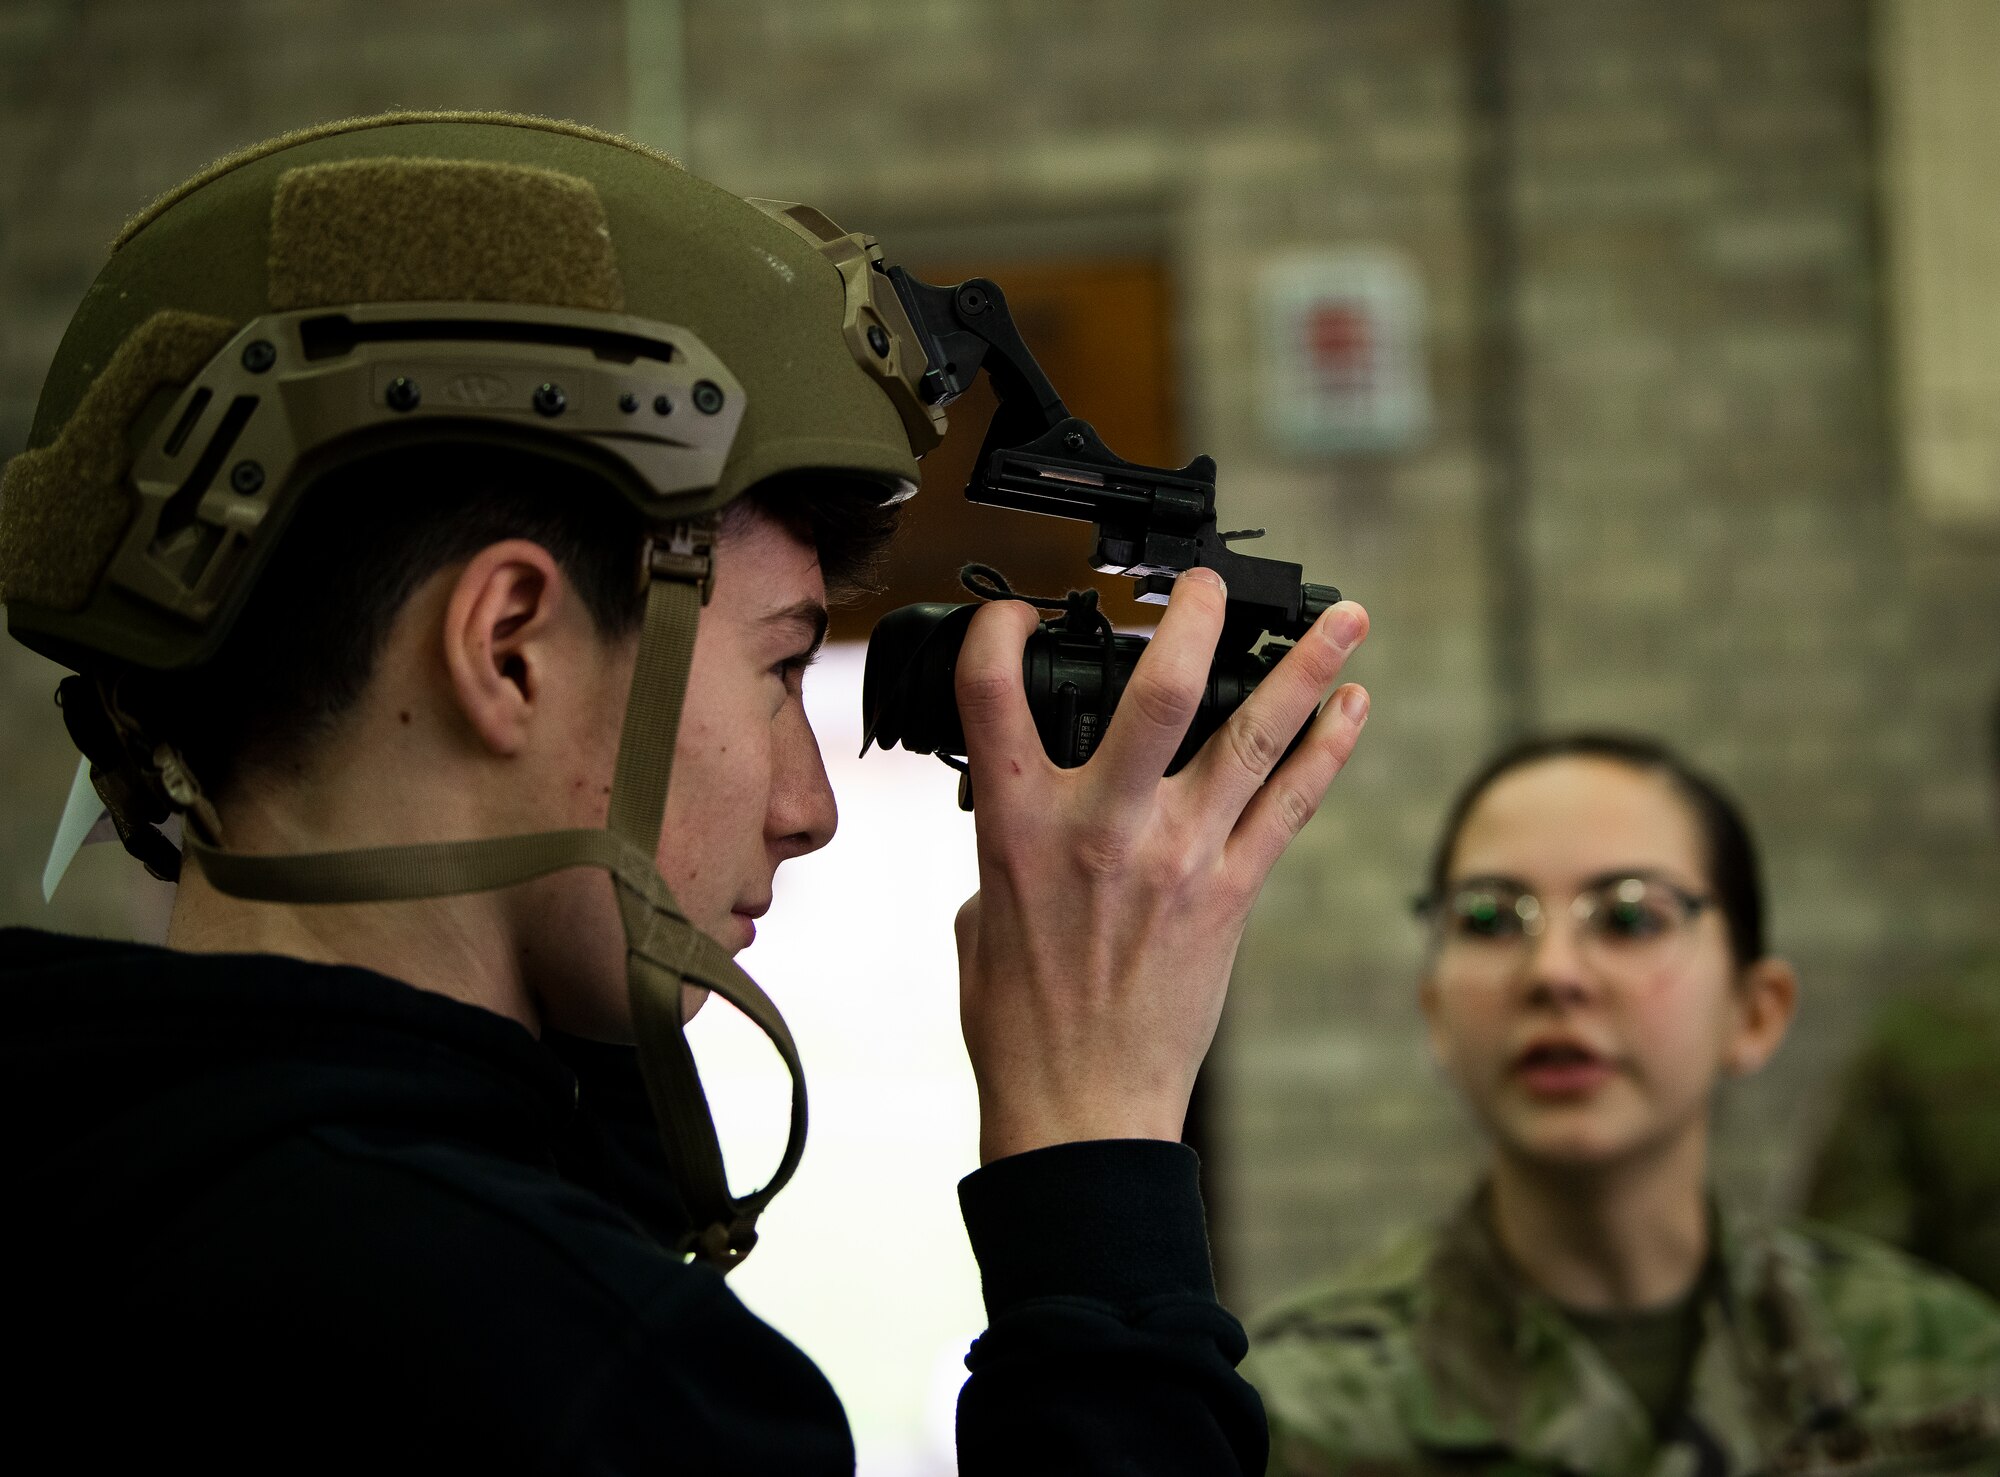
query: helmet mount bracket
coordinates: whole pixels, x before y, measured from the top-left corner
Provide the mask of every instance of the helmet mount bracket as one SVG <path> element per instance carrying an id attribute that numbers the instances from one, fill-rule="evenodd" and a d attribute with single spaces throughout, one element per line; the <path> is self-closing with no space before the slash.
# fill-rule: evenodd
<path id="1" fill-rule="evenodd" d="M 1201 455 L 1179 470 L 1130 463 L 1109 450 L 1091 423 L 1072 415 L 1024 343 L 998 284 L 980 277 L 947 287 L 925 284 L 900 267 L 881 268 L 900 299 L 931 366 L 920 381 L 920 393 L 940 407 L 963 393 L 983 366 L 999 401 L 965 492 L 975 502 L 1093 523 L 1098 534 L 1091 565 L 1101 572 L 1132 576 L 1137 600 L 1164 604 L 1176 578 L 1190 568 L 1206 567 L 1222 575 L 1229 590 L 1223 643 L 1248 651 L 1263 635 L 1294 640 L 1341 597 L 1334 587 L 1303 582 L 1300 564 L 1237 553 L 1217 525 L 1214 459 Z"/>

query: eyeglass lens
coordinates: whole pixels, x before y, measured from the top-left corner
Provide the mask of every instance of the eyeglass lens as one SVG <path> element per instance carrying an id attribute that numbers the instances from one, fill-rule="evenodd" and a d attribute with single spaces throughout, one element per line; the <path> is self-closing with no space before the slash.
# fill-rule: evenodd
<path id="1" fill-rule="evenodd" d="M 1654 955 L 1685 936 L 1704 903 L 1657 879 L 1632 877 L 1610 880 L 1578 893 L 1565 908 L 1581 945 L 1612 959 Z M 1526 940 L 1541 935 L 1547 927 L 1547 907 L 1537 894 L 1496 882 L 1466 885 L 1449 894 L 1436 916 L 1444 945 L 1479 953 L 1511 952 Z"/>

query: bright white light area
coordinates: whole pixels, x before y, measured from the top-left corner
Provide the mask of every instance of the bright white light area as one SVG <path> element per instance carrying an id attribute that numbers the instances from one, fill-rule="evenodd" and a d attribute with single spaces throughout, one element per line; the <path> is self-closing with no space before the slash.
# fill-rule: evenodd
<path id="1" fill-rule="evenodd" d="M 757 942 L 738 959 L 780 1006 L 797 1040 L 809 1087 L 810 1133 L 802 1168 L 762 1219 L 760 1245 L 729 1282 L 747 1304 L 816 1359 L 839 1392 L 855 1431 L 861 1477 L 928 1477 L 953 1472 L 952 1416 L 966 1348 L 985 1325 L 976 1272 L 957 1207 L 956 1182 L 977 1166 L 977 1100 L 958 1022 L 953 915 L 977 885 L 971 817 L 956 808 L 956 776 L 933 758 L 876 750 L 860 761 L 863 647 L 830 646 L 806 678 L 806 701 L 840 807 L 839 831 L 828 849 L 784 864 Z M 688 1027 L 738 1194 L 762 1181 L 783 1149 L 788 1101 L 784 1070 L 760 1032 L 724 1003 L 715 1001 Z"/>

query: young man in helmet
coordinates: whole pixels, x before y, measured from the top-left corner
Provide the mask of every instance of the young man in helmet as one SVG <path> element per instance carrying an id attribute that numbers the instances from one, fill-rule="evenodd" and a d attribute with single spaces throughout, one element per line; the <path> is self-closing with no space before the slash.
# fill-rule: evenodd
<path id="1" fill-rule="evenodd" d="M 567 125 L 489 115 L 400 115 L 308 130 L 223 161 L 134 220 L 76 317 L 0 499 L 0 570 L 12 634 L 71 666 L 63 710 L 127 848 L 182 881 L 167 950 L 10 933 L 0 963 L 15 1173 L 12 1337 L 34 1361 L 11 1421 L 77 1466 L 173 1451 L 221 1468 L 849 1471 L 854 1452 L 836 1399 L 808 1360 L 736 1302 L 719 1276 L 754 1243 L 756 1214 L 796 1161 L 804 1124 L 796 1058 L 781 1018 L 730 957 L 749 942 L 778 865 L 832 837 L 835 806 L 798 698 L 828 598 L 879 546 L 943 422 L 915 391 L 925 366 L 861 239 L 806 210 L 743 203 L 628 144 Z M 1329 611 L 1185 771 L 1161 778 L 1198 703 L 1224 609 L 1218 580 L 1185 576 L 1095 758 L 1067 772 L 1046 761 L 1020 686 L 1030 609 L 997 603 L 972 623 L 956 671 L 978 807 L 981 891 L 959 916 L 964 1027 L 981 1097 L 983 1166 L 961 1188 L 991 1316 L 960 1405 L 963 1470 L 1250 1471 L 1263 1464 L 1262 1412 L 1234 1371 L 1243 1335 L 1214 1301 L 1191 1156 L 1175 1142 L 1254 894 L 1354 746 L 1367 700 L 1337 678 L 1366 621 L 1351 604 Z M 713 990 L 770 1033 L 795 1075 L 794 1135 L 777 1182 L 745 1197 L 730 1193 L 679 1024 Z M 184 816 L 186 867 L 155 825 Z"/>

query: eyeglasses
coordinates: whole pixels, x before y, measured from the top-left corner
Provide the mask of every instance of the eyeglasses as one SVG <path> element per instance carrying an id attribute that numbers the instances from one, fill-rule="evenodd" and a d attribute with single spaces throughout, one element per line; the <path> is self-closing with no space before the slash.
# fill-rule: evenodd
<path id="1" fill-rule="evenodd" d="M 1579 954 L 1599 971 L 1616 976 L 1673 965 L 1683 958 L 1697 918 L 1715 902 L 1712 897 L 1691 893 L 1661 878 L 1639 875 L 1604 879 L 1574 894 L 1564 910 L 1572 922 Z M 1418 899 L 1417 912 L 1431 928 L 1439 966 L 1474 973 L 1512 970 L 1531 950 L 1530 941 L 1544 935 L 1559 899 L 1546 900 L 1530 891 L 1497 879 L 1467 882 L 1441 896 Z"/>

